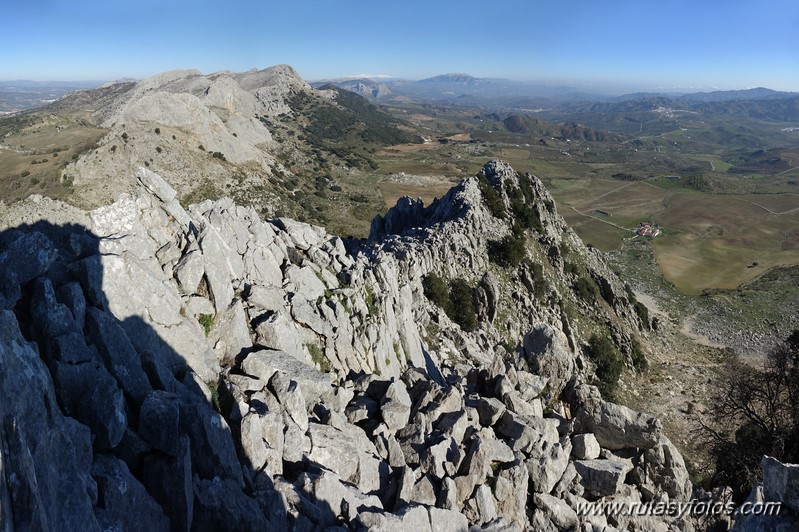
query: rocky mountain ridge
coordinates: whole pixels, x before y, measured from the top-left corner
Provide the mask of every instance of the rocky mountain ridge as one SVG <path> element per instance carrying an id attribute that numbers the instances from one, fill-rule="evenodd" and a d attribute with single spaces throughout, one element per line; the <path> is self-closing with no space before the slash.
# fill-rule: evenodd
<path id="1" fill-rule="evenodd" d="M 91 106 L 91 120 L 109 130 L 94 152 L 74 162 L 64 170 L 63 175 L 71 178 L 78 193 L 83 193 L 99 204 L 110 202 L 119 194 L 133 190 L 134 182 L 119 180 L 117 176 L 132 175 L 137 167 L 145 163 L 157 167 L 181 194 L 187 194 L 196 183 L 206 179 L 224 184 L 231 172 L 220 163 L 227 161 L 234 165 L 247 164 L 261 172 L 269 174 L 276 161 L 270 152 L 275 147 L 270 131 L 259 118 L 292 112 L 285 100 L 295 91 L 311 91 L 310 87 L 286 64 L 265 70 L 241 73 L 221 72 L 206 76 L 195 70 L 178 70 L 165 72 L 136 83 L 127 83 L 94 91 L 86 102 L 80 93 L 61 103 L 60 108 L 68 108 L 73 101 L 80 108 L 82 104 Z M 219 154 L 217 164 L 207 164 L 215 153 Z M 198 151 L 208 153 L 204 158 Z"/>
<path id="2" fill-rule="evenodd" d="M 176 193 L 160 176 L 142 167 L 136 172 L 137 190 L 88 213 L 89 226 L 31 221 L 0 234 L 0 349 L 2 406 L 0 498 L 2 528 L 200 530 L 326 529 L 445 530 L 692 529 L 694 521 L 681 517 L 585 515 L 577 509 L 591 501 L 687 501 L 693 493 L 685 465 L 656 418 L 604 400 L 591 384 L 593 363 L 581 349 L 597 319 L 624 352 L 643 326 L 625 290 L 596 253 L 586 248 L 557 214 L 546 190 L 534 176 L 517 174 L 507 164 L 495 160 L 428 207 L 407 199 L 374 222 L 370 241 L 344 241 L 320 228 L 285 218 L 262 221 L 254 210 L 223 199 L 182 208 Z M 479 327 L 462 328 L 424 294 L 424 279 L 433 273 L 477 282 L 472 291 Z M 513 235 L 525 239 L 527 259 L 514 269 L 493 264 L 490 242 Z M 572 279 L 581 274 L 597 285 L 597 299 L 582 302 Z M 539 220 L 520 230 L 517 222 L 519 193 Z"/>
<path id="3" fill-rule="evenodd" d="M 381 146 L 413 141 L 415 136 L 397 127 L 397 121 L 369 103 L 366 99 L 334 87 L 313 89 L 287 64 L 240 73 L 223 71 L 205 75 L 195 70 L 178 70 L 162 73 L 142 81 L 118 83 L 89 91 L 76 92 L 38 112 L 43 116 L 66 116 L 77 123 L 98 128 L 107 133 L 88 151 L 80 153 L 60 169 L 60 184 L 69 189 L 67 200 L 88 210 L 114 201 L 119 194 L 135 191 L 135 181 L 130 178 L 141 165 L 158 173 L 175 189 L 184 205 L 206 199 L 233 197 L 242 205 L 252 205 L 265 217 L 285 216 L 327 222 L 332 201 L 352 209 L 363 205 L 366 193 L 355 178 L 363 170 L 375 165 L 370 155 Z"/>

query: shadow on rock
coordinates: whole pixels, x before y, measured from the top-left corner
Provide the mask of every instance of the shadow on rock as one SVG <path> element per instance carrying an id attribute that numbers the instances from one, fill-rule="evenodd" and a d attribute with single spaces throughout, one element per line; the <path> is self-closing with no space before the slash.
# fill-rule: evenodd
<path id="1" fill-rule="evenodd" d="M 250 530 L 285 529 L 288 525 L 285 499 L 275 491 L 268 475 L 258 475 L 247 460 L 239 462 L 234 434 L 213 405 L 219 396 L 144 318 L 135 315 L 118 320 L 104 291 L 104 265 L 116 263 L 105 259 L 103 240 L 79 225 L 58 226 L 42 222 L 0 233 L 0 397 L 0 529 L 81 530 Z M 148 285 L 129 285 L 130 299 L 159 296 L 139 293 Z"/>

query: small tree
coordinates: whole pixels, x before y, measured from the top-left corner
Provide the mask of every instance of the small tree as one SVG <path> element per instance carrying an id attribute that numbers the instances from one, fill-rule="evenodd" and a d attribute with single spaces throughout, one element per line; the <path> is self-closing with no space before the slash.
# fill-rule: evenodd
<path id="1" fill-rule="evenodd" d="M 449 302 L 449 290 L 444 279 L 434 272 L 432 272 L 425 277 L 423 281 L 423 287 L 425 296 L 432 302 L 441 308 L 448 312 Z"/>
<path id="2" fill-rule="evenodd" d="M 504 202 L 500 193 L 495 189 L 492 186 L 484 175 L 480 175 L 478 178 L 478 183 L 483 199 L 491 214 L 497 218 L 503 219 L 507 217 L 507 213 Z"/>
<path id="3" fill-rule="evenodd" d="M 592 361 L 596 364 L 596 370 L 595 375 L 597 380 L 596 384 L 603 396 L 607 398 L 612 399 L 624 365 L 623 359 L 621 354 L 612 340 L 608 337 L 595 334 L 589 338 L 587 350 L 587 354 Z"/>
<path id="4" fill-rule="evenodd" d="M 466 330 L 474 329 L 477 324 L 476 305 L 474 299 L 474 289 L 464 278 L 455 278 L 447 284 L 445 280 L 435 273 L 430 273 L 423 280 L 424 295 L 432 302 L 444 310 L 448 317 L 462 328 Z"/>
<path id="5" fill-rule="evenodd" d="M 473 289 L 463 278 L 456 278 L 451 281 L 450 286 L 450 307 L 451 309 L 450 318 L 461 326 L 464 330 L 470 330 L 475 328 L 477 324 L 477 318 L 474 301 Z"/>
<path id="6" fill-rule="evenodd" d="M 503 267 L 516 268 L 526 256 L 526 238 L 522 235 L 513 234 L 507 235 L 500 241 L 488 241 L 488 249 L 489 259 L 493 262 Z"/>
<path id="7" fill-rule="evenodd" d="M 572 286 L 575 292 L 580 298 L 589 303 L 595 302 L 599 292 L 597 286 L 594 281 L 582 275 L 580 275 Z"/>
<path id="8" fill-rule="evenodd" d="M 734 500 L 740 504 L 747 496 L 760 475 L 760 460 L 765 453 L 784 462 L 799 462 L 799 331 L 794 331 L 788 339 L 769 352 L 762 368 L 752 367 L 736 359 L 726 366 L 716 393 L 711 399 L 705 420 L 700 420 L 700 432 L 715 462 L 716 471 L 711 480 L 713 484 L 722 484 L 732 488 Z"/>

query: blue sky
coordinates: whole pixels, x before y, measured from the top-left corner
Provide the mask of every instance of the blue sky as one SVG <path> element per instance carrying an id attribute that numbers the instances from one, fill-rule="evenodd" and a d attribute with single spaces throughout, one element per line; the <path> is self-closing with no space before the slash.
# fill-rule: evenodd
<path id="1" fill-rule="evenodd" d="M 307 80 L 372 73 L 417 79 L 447 72 L 466 72 L 472 75 L 605 86 L 609 84 L 646 89 L 691 88 L 743 88 L 757 86 L 799 91 L 799 4 L 796 0 L 666 0 L 478 1 L 385 2 L 380 0 L 276 1 L 128 0 L 5 0 L 0 10 L 0 80 L 110 80 L 125 77 L 141 78 L 172 68 L 196 68 L 206 73 L 224 69 L 240 71 L 283 63 L 292 64 Z"/>

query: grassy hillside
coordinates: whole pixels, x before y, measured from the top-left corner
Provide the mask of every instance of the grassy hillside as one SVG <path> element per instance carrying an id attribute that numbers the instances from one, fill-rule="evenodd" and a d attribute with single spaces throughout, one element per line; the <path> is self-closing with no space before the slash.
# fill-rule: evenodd
<path id="1" fill-rule="evenodd" d="M 61 199 L 68 198 L 72 193 L 70 176 L 63 174 L 64 167 L 72 160 L 93 149 L 105 132 L 81 119 L 38 112 L 25 112 L 0 119 L 0 199 L 10 202 L 25 198 L 31 194 L 38 194 Z"/>

